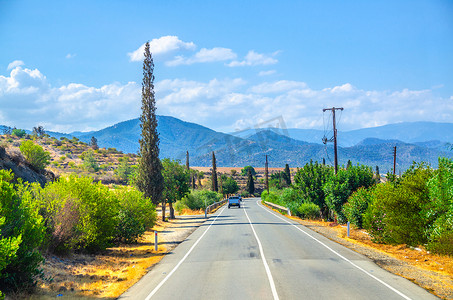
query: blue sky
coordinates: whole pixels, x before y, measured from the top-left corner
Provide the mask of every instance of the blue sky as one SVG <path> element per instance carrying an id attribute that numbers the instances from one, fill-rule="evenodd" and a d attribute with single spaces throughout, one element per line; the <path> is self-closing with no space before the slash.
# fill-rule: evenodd
<path id="1" fill-rule="evenodd" d="M 453 118 L 453 1 L 440 0 L 422 1 L 42 1 L 0 1 L 0 124 L 25 128 L 43 124 L 46 129 L 66 132 L 96 130 L 140 115 L 141 56 L 140 49 L 144 42 L 150 41 L 155 63 L 156 95 L 159 114 L 169 115 L 225 132 L 245 129 L 275 118 L 283 119 L 287 127 L 310 128 L 323 128 L 323 107 L 345 107 L 338 129 L 346 130 L 406 121 L 427 121 L 450 122 Z"/>

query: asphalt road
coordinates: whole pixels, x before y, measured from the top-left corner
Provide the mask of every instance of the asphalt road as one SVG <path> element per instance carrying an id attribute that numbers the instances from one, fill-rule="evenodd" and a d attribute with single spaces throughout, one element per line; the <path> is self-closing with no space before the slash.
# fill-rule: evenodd
<path id="1" fill-rule="evenodd" d="M 118 299 L 139 299 L 325 299 L 438 299 L 406 279 L 392 274 L 380 268 L 370 260 L 262 206 L 258 198 L 244 199 L 242 208 L 222 208 L 168 255 L 135 285 Z"/>

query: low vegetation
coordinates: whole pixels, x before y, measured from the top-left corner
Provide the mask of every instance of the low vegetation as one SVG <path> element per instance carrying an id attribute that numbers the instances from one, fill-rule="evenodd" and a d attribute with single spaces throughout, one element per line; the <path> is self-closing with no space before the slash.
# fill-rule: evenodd
<path id="1" fill-rule="evenodd" d="M 381 183 L 369 167 L 361 165 L 354 166 L 350 165 L 340 170 L 335 176 L 332 167 L 310 162 L 296 172 L 294 181 L 290 187 L 282 189 L 278 184 L 274 184 L 269 193 L 265 190 L 261 195 L 262 199 L 289 208 L 292 214 L 304 218 L 316 218 L 344 223 L 349 222 L 357 227 L 366 229 L 375 242 L 391 244 L 404 244 L 415 247 L 422 246 L 435 253 L 453 255 L 453 160 L 446 158 L 439 158 L 439 169 L 434 170 L 425 164 L 415 164 L 398 177 L 387 174 L 388 181 Z"/>

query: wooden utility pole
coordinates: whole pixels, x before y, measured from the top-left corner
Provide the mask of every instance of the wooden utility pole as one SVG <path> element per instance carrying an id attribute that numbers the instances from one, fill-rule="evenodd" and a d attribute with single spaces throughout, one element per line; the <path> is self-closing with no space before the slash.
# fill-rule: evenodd
<path id="1" fill-rule="evenodd" d="M 268 192 L 269 195 L 269 188 L 268 173 L 268 157 L 266 154 L 265 169 L 265 186 Z"/>
<path id="2" fill-rule="evenodd" d="M 396 172 L 396 151 L 397 147 L 395 146 L 394 145 L 393 157 L 394 155 L 393 170 L 393 174 L 395 178 Z"/>
<path id="3" fill-rule="evenodd" d="M 323 109 L 323 112 L 330 110 L 332 111 L 333 119 L 333 129 L 334 137 L 333 135 L 334 149 L 334 158 L 335 170 L 335 174 L 337 174 L 338 170 L 338 163 L 337 144 L 337 133 L 336 124 L 335 111 L 338 110 L 343 110 L 343 108 L 339 108 L 331 107 L 333 108 L 329 108 Z M 323 141 L 324 143 L 329 142 L 333 141 L 331 140 L 327 140 L 327 138 L 324 138 Z"/>

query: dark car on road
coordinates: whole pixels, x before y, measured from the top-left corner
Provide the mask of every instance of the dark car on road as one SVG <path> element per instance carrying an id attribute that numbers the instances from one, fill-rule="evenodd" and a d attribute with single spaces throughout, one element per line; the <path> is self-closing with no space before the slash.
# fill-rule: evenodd
<path id="1" fill-rule="evenodd" d="M 236 207 L 240 208 L 240 198 L 236 196 L 232 196 L 228 198 L 228 208 L 230 208 L 232 206 L 238 206 Z"/>

